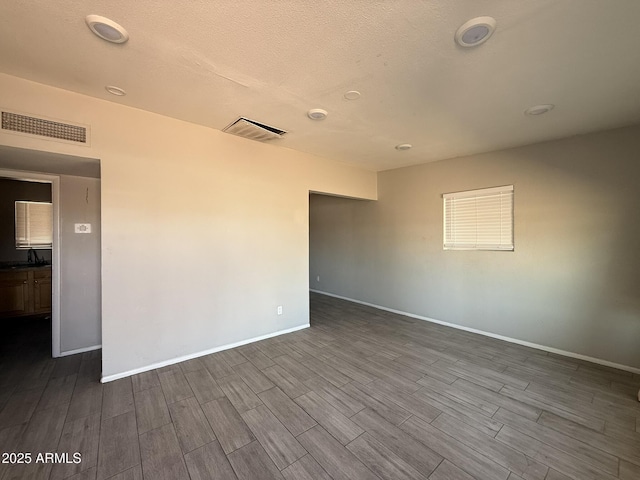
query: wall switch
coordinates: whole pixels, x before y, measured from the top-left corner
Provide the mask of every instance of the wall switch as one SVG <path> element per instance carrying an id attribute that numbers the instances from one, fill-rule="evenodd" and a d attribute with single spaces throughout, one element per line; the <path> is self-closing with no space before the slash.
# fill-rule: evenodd
<path id="1" fill-rule="evenodd" d="M 282 315 L 283 313 L 283 308 L 282 306 L 278 306 L 277 309 L 277 315 Z"/>
<path id="2" fill-rule="evenodd" d="M 75 233 L 91 233 L 91 224 L 89 223 L 76 223 L 75 226 Z"/>
<path id="3" fill-rule="evenodd" d="M 320 276 L 318 275 L 316 279 L 317 282 L 320 282 Z"/>

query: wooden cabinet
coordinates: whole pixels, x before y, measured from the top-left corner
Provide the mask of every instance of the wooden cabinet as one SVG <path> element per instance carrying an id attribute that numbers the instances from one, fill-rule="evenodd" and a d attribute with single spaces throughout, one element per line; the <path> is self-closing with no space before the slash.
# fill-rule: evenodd
<path id="1" fill-rule="evenodd" d="M 29 314 L 29 303 L 30 299 L 29 292 L 29 276 L 27 270 L 7 271 L 0 271 L 0 316 L 7 317 L 23 315 Z"/>
<path id="2" fill-rule="evenodd" d="M 27 268 L 0 270 L 0 317 L 14 317 L 19 316 L 47 314 L 51 312 L 51 267 L 40 267 L 38 268 Z"/>
<path id="3" fill-rule="evenodd" d="M 52 305 L 52 295 L 51 272 L 51 268 L 42 268 L 34 270 L 34 308 L 33 312 L 36 314 L 51 313 Z"/>

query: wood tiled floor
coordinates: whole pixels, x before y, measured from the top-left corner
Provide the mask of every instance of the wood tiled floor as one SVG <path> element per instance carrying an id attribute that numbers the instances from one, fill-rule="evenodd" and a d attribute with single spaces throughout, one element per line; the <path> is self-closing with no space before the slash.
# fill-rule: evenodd
<path id="1" fill-rule="evenodd" d="M 635 399 L 640 376 L 400 316 L 324 296 L 312 295 L 312 328 L 100 385 L 100 352 L 92 352 L 53 360 L 48 357 L 47 332 L 37 338 L 23 331 L 3 336 L 0 377 L 0 452 L 82 453 L 82 463 L 13 465 L 0 464 L 0 478 L 157 480 L 204 479 L 314 479 L 553 480 L 640 479 L 640 405 Z"/>

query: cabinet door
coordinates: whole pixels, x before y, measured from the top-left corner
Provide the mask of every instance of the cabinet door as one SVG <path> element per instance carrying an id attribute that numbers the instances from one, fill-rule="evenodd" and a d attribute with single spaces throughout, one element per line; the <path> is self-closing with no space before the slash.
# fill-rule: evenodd
<path id="1" fill-rule="evenodd" d="M 52 296 L 51 273 L 50 269 L 34 270 L 34 313 L 47 313 L 51 312 L 52 304 Z"/>
<path id="2" fill-rule="evenodd" d="M 5 317 L 23 315 L 29 313 L 29 281 L 27 272 L 0 272 L 0 316 Z"/>

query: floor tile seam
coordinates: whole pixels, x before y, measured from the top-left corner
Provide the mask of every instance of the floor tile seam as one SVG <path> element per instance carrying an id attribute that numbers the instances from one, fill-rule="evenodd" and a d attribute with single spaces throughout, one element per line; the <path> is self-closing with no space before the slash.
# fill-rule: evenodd
<path id="1" fill-rule="evenodd" d="M 464 371 L 465 371 L 467 375 L 471 376 L 476 375 L 481 377 L 489 381 L 494 381 L 503 385 L 503 387 L 507 385 L 520 389 L 524 391 L 528 387 L 531 382 L 526 382 L 527 384 L 524 389 L 510 384 L 506 382 L 502 379 L 498 380 L 497 379 L 493 379 L 484 374 L 467 371 L 464 367 L 464 365 L 460 365 L 459 368 Z M 458 360 L 452 364 L 456 365 L 463 360 Z M 495 373 L 502 373 L 504 372 L 495 371 Z M 509 375 L 504 374 L 508 377 Z M 519 379 L 513 377 L 517 380 Z M 479 365 L 476 366 L 480 367 Z"/>
<path id="2" fill-rule="evenodd" d="M 69 404 L 67 404 L 65 411 L 65 421 L 63 421 L 58 438 L 57 437 L 55 449 L 57 451 L 64 429 L 66 422 L 66 418 L 68 414 Z M 36 413 L 45 412 L 50 410 L 56 409 L 65 404 L 60 404 L 48 408 L 44 410 L 40 410 L 39 412 L 33 412 Z M 21 440 L 26 433 L 28 429 L 31 424 L 32 419 L 30 419 L 21 435 Z M 16 446 L 20 446 L 20 442 L 16 442 Z M 31 452 L 34 453 L 41 453 L 39 452 Z M 44 453 L 46 452 L 41 452 Z"/>
<path id="3" fill-rule="evenodd" d="M 490 457 L 472 444 L 445 431 L 434 424 L 435 420 L 429 422 L 432 426 L 443 434 L 466 446 L 468 448 L 474 451 L 478 454 L 499 465 L 518 476 L 522 476 L 525 472 L 520 472 L 514 471 L 507 465 L 497 460 Z M 524 453 L 519 451 L 513 447 L 502 442 L 499 442 L 504 446 L 522 455 L 526 458 L 530 458 Z M 496 436 L 504 426 L 504 423 L 498 432 L 496 432 Z M 538 460 L 534 460 L 539 463 L 549 467 Z M 494 437 L 489 437 L 495 440 L 500 441 Z M 470 425 L 469 428 L 473 428 Z M 450 460 L 451 463 L 454 463 Z"/>
<path id="4" fill-rule="evenodd" d="M 186 400 L 190 398 L 195 398 L 195 395 L 192 390 L 192 394 L 186 397 L 183 397 L 176 400 L 172 402 L 167 401 L 166 398 L 166 392 L 164 392 L 164 387 L 163 389 L 161 385 L 161 388 L 165 397 L 165 401 L 167 405 L 167 406 Z M 190 385 L 189 388 L 191 389 Z"/>
<path id="5" fill-rule="evenodd" d="M 315 425 L 307 428 L 302 432 L 296 435 L 282 422 L 274 410 L 266 403 L 259 397 L 263 404 L 256 407 L 250 410 L 256 410 L 258 407 L 263 406 L 267 408 L 268 410 L 293 437 L 296 438 L 303 433 L 310 429 L 314 427 Z M 317 420 L 313 417 L 300 405 L 292 398 L 287 396 L 291 402 L 299 408 L 304 412 L 318 425 Z M 278 388 L 277 386 L 272 388 Z M 283 392 L 285 395 L 287 393 Z M 305 394 L 299 395 L 301 396 Z"/>
<path id="6" fill-rule="evenodd" d="M 612 456 L 617 458 L 619 462 L 623 460 L 636 465 L 640 466 L 640 452 L 639 457 L 636 461 L 630 460 L 625 456 L 605 450 L 599 447 L 583 441 L 578 438 L 563 431 L 554 428 L 550 426 L 543 425 L 537 422 L 536 423 L 541 426 L 553 430 L 553 431 L 571 438 L 572 439 L 581 442 L 589 447 L 599 451 L 604 454 Z M 624 443 L 625 443 L 625 440 L 616 438 L 615 437 L 611 439 Z M 594 431 L 595 434 L 599 434 L 604 436 L 604 434 L 600 432 Z M 540 441 L 553 448 L 560 449 Z M 551 411 L 546 413 L 552 413 Z"/>
<path id="7" fill-rule="evenodd" d="M 296 435 L 287 428 L 285 424 L 285 427 L 293 437 L 297 439 L 302 435 L 313 428 L 320 425 L 316 420 L 307 413 L 311 419 L 315 422 L 315 424 L 307 428 L 303 431 L 299 433 Z"/>
<path id="8" fill-rule="evenodd" d="M 505 423 L 508 427 L 516 431 L 520 434 L 532 439 L 555 451 L 561 452 L 573 458 L 578 463 L 582 462 L 575 454 L 566 450 L 567 447 L 564 447 L 550 444 L 545 441 L 524 432 L 517 426 Z M 574 440 L 578 441 L 587 447 L 595 449 L 605 454 L 615 458 L 617 460 L 618 470 L 620 463 L 620 457 L 607 452 L 592 446 L 572 437 L 570 437 Z M 603 474 L 612 475 L 592 463 L 589 463 L 589 466 L 603 473 Z M 500 439 L 495 439 L 504 443 Z M 540 460 L 535 460 L 541 463 Z M 562 433 L 561 431 L 556 433 Z M 560 445 L 564 445 L 562 442 Z M 547 465 L 551 468 L 551 466 Z"/>
<path id="9" fill-rule="evenodd" d="M 248 443 L 240 447 L 236 447 L 231 451 L 229 453 L 225 452 L 213 426 L 209 418 L 203 410 L 204 416 L 216 440 L 220 444 L 223 454 L 227 456 L 239 449 L 249 444 Z M 254 439 L 249 442 L 250 443 L 257 440 L 257 439 L 250 428 L 246 423 L 242 417 L 242 415 L 228 398 L 225 393 L 225 399 L 228 401 L 232 408 L 234 408 L 237 414 L 242 421 L 245 425 L 251 432 L 254 438 Z M 205 405 L 214 402 L 221 399 L 214 399 L 210 401 L 203 404 L 199 404 L 201 408 Z"/>
<path id="10" fill-rule="evenodd" d="M 455 443 L 457 442 L 472 450 L 477 454 L 486 459 L 490 462 L 507 471 L 507 472 L 517 474 L 516 472 L 512 472 L 509 468 L 497 462 L 481 452 L 470 446 L 453 436 L 441 430 L 434 425 L 431 425 Z M 409 432 L 404 429 L 401 430 L 413 439 L 439 456 L 443 459 L 440 463 L 445 460 L 470 475 L 472 475 L 472 473 L 458 465 L 454 461 L 454 460 L 446 456 L 425 443 L 421 439 L 414 436 Z M 405 424 L 408 419 L 403 422 L 399 425 Z M 430 424 L 432 422 L 424 422 Z"/>
<path id="11" fill-rule="evenodd" d="M 445 392 L 440 392 L 423 385 L 421 385 L 421 388 L 415 392 L 410 395 L 414 395 L 424 390 L 430 391 L 439 395 L 445 397 L 451 401 L 461 404 L 464 408 L 470 408 L 475 414 L 479 414 L 491 420 L 501 407 L 500 405 L 496 405 L 490 402 L 486 402 L 480 398 L 482 402 L 492 406 L 496 406 L 496 411 L 489 415 L 488 412 L 483 410 L 479 407 L 473 404 Z M 473 395 L 472 393 L 461 390 L 464 392 Z M 415 397 L 419 400 L 421 398 Z M 497 391 L 492 393 L 498 393 Z"/>
<path id="12" fill-rule="evenodd" d="M 551 361 L 549 362 L 541 361 L 542 365 L 535 363 L 534 359 L 532 363 L 528 362 L 532 359 L 538 357 L 532 357 L 530 356 L 525 359 L 523 363 L 527 365 L 534 365 L 538 367 L 544 366 L 544 368 L 549 368 L 550 370 L 553 366 L 557 366 L 560 369 L 567 371 L 571 371 L 576 372 L 578 371 L 578 366 L 576 363 L 576 368 L 571 368 L 568 366 L 562 364 L 565 362 L 555 362 Z M 571 361 L 567 363 L 572 363 Z"/>
<path id="13" fill-rule="evenodd" d="M 34 402 L 35 405 L 30 415 L 23 423 L 29 424 L 31 421 L 34 415 L 37 411 L 37 407 L 39 404 L 44 393 L 46 385 L 42 387 L 37 387 L 33 389 L 40 388 L 40 393 L 36 402 Z M 11 398 L 19 391 L 14 391 L 8 399 L 7 402 L 7 406 Z M 18 425 L 13 423 L 8 425 L 2 428 L 12 427 L 10 426 Z M 3 413 L 1 410 L 0 414 Z M 31 390 L 30 388 L 26 390 Z M 6 409 L 6 404 L 5 407 Z"/>
<path id="14" fill-rule="evenodd" d="M 605 422 L 611 418 L 606 413 L 602 414 L 597 411 L 592 411 L 586 412 L 570 407 L 570 406 L 554 403 L 539 401 L 541 403 L 562 411 L 567 414 L 576 416 L 588 420 L 595 420 Z M 533 408 L 553 414 L 557 416 L 562 416 L 546 408 L 533 405 L 520 400 L 517 400 L 505 395 L 505 397 Z M 508 410 L 510 408 L 502 407 Z M 582 407 L 578 404 L 578 408 Z M 598 410 L 596 409 L 588 409 L 591 410 Z M 537 417 L 539 418 L 542 413 Z M 534 393 L 533 391 L 528 393 Z M 537 394 L 542 396 L 541 394 Z"/>
<path id="15" fill-rule="evenodd" d="M 528 383 L 530 384 L 522 391 L 531 393 L 539 395 L 545 395 L 545 394 L 537 392 L 533 390 L 529 390 L 529 387 L 534 388 L 539 387 L 543 389 L 550 389 L 550 387 L 546 385 L 543 385 L 535 380 Z M 569 391 L 563 390 L 562 385 L 557 386 L 561 393 L 557 395 L 560 400 L 563 395 L 569 395 Z M 577 400 L 581 403 L 588 405 L 594 406 L 593 399 L 593 394 L 591 400 L 587 402 L 583 400 Z M 588 394 L 588 392 L 584 392 L 578 391 L 576 395 L 581 393 Z M 569 401 L 566 398 L 565 401 Z"/>
<path id="16" fill-rule="evenodd" d="M 57 403 L 49 407 L 50 408 L 56 407 L 66 403 L 70 404 L 76 387 L 78 378 L 78 374 L 73 374 L 63 377 L 58 377 L 61 378 L 68 378 L 67 377 L 75 375 L 76 377 L 74 381 L 73 386 L 71 389 L 71 395 L 69 395 L 69 399 L 68 402 L 63 402 Z M 36 408 L 35 412 L 47 410 L 48 409 L 38 410 L 38 407 L 40 403 L 41 400 L 42 402 L 42 397 L 41 397 Z M 45 390 L 46 392 L 46 388 L 45 386 Z M 43 394 L 44 396 L 44 392 L 43 390 Z M 66 420 L 66 415 L 65 418 Z"/>
<path id="17" fill-rule="evenodd" d="M 305 447 L 299 442 L 298 443 L 305 453 L 298 457 L 290 463 L 284 467 L 282 468 L 278 467 L 267 451 L 266 447 L 260 441 L 256 436 L 256 439 L 260 445 L 265 451 L 278 470 L 281 472 L 295 463 L 302 458 L 307 455 L 311 455 L 311 453 L 307 451 Z"/>
<path id="18" fill-rule="evenodd" d="M 296 404 L 306 412 L 317 424 L 309 428 L 304 432 L 298 435 L 299 436 L 303 434 L 307 431 L 319 426 L 324 430 L 341 445 L 345 446 L 340 439 L 339 439 L 325 428 L 314 416 L 301 405 L 296 402 Z M 357 427 L 361 429 L 367 431 L 364 429 L 356 424 Z M 336 408 L 329 404 L 334 410 Z M 345 417 L 350 420 L 351 417 Z M 327 404 L 326 400 L 323 399 Z"/>
<path id="19" fill-rule="evenodd" d="M 250 441 L 242 446 L 236 447 L 228 453 L 224 451 L 224 450 L 221 445 L 223 454 L 227 457 L 228 457 L 233 453 L 250 444 L 259 440 L 257 440 L 254 435 L 254 438 Z"/>
<path id="20" fill-rule="evenodd" d="M 157 426 L 151 429 L 144 432 L 140 433 L 139 429 L 138 412 L 136 397 L 134 392 L 134 410 L 136 421 L 136 430 L 138 434 L 138 437 L 145 434 L 157 429 L 165 426 L 170 423 L 173 423 L 173 419 L 171 415 L 171 411 L 169 408 L 169 404 L 167 403 L 165 395 L 163 390 L 160 385 L 160 392 L 162 393 L 164 401 L 165 401 L 165 405 L 169 414 L 170 421 L 162 425 Z M 152 388 L 158 388 L 157 386 Z M 151 389 L 146 389 L 149 390 Z M 176 403 L 178 402 L 173 402 Z"/>
<path id="21" fill-rule="evenodd" d="M 103 480 L 110 480 L 123 473 L 136 468 L 136 467 L 140 467 L 140 471 L 142 471 L 142 462 L 139 463 L 133 466 L 125 468 L 124 470 L 120 471 L 109 477 Z M 96 479 L 98 479 L 97 472 L 98 474 L 98 470 L 96 467 Z"/>
<path id="22" fill-rule="evenodd" d="M 361 429 L 364 431 L 355 438 L 343 446 L 355 459 L 363 465 L 377 478 L 383 478 L 376 474 L 376 473 L 371 467 L 357 456 L 349 447 L 349 445 L 357 440 L 364 435 L 372 435 L 364 429 Z M 383 443 L 372 437 L 380 443 L 386 448 L 388 449 Z"/>
<path id="23" fill-rule="evenodd" d="M 16 449 L 20 445 L 24 435 L 25 435 L 27 429 L 29 424 L 29 422 L 23 422 L 22 424 L 18 424 L 6 427 L 1 430 L 3 430 L 6 428 L 11 428 L 20 425 L 24 425 L 24 426 L 14 445 L 15 445 Z M 18 453 L 14 451 L 12 452 L 7 452 L 10 453 Z"/>
<path id="24" fill-rule="evenodd" d="M 141 451 L 141 447 L 139 439 L 140 435 L 137 434 L 138 430 L 137 417 L 134 409 L 134 420 L 136 423 L 135 431 L 136 431 L 136 441 L 138 445 L 139 459 L 139 463 L 119 471 L 108 477 L 104 480 L 108 480 L 128 470 L 135 468 L 139 464 L 142 472 L 142 460 L 140 452 Z M 100 430 L 98 440 L 98 452 L 96 460 L 96 479 L 100 480 L 99 472 L 101 463 L 100 464 L 101 457 L 100 453 L 101 449 L 102 429 L 103 425 L 102 412 L 101 414 Z M 117 415 L 105 420 L 110 420 L 130 413 L 132 412 L 127 412 Z"/>
<path id="25" fill-rule="evenodd" d="M 229 367 L 229 368 L 233 373 L 219 377 L 216 377 L 212 371 L 208 369 L 209 368 L 205 366 L 205 370 L 209 373 L 216 383 L 219 380 L 235 374 L 235 373 L 232 369 L 232 367 Z"/>

